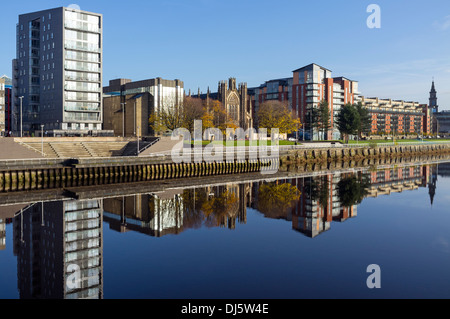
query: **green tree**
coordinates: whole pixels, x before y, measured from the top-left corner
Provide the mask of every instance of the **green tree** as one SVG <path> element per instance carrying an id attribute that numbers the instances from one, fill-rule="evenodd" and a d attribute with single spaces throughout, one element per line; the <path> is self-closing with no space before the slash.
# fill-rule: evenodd
<path id="1" fill-rule="evenodd" d="M 355 106 L 351 104 L 347 104 L 342 107 L 339 111 L 337 115 L 336 120 L 337 127 L 343 138 L 348 144 L 349 135 L 355 135 L 358 133 L 359 123 L 360 123 L 359 114 Z"/>
<path id="2" fill-rule="evenodd" d="M 359 120 L 357 132 L 359 138 L 362 138 L 362 134 L 366 134 L 366 135 L 370 134 L 371 130 L 372 120 L 368 109 L 364 107 L 362 103 L 358 102 L 354 107 L 355 107 L 359 115 Z"/>
<path id="3" fill-rule="evenodd" d="M 330 129 L 330 112 L 329 105 L 328 101 L 324 100 L 320 102 L 320 103 L 317 110 L 317 120 L 319 132 L 321 131 L 323 135 L 323 139 L 326 140 L 328 139 L 328 133 Z"/>

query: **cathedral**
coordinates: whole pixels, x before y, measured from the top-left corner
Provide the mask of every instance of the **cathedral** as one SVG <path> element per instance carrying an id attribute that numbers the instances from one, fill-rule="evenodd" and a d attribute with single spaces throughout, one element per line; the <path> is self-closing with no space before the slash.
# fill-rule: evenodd
<path id="1" fill-rule="evenodd" d="M 246 83 L 240 83 L 238 86 L 235 78 L 229 78 L 228 82 L 226 81 L 220 81 L 218 85 L 218 91 L 215 93 L 211 93 L 209 88 L 207 94 L 201 94 L 199 90 L 198 95 L 194 96 L 194 98 L 200 98 L 205 101 L 208 108 L 213 100 L 219 101 L 223 105 L 226 110 L 227 114 L 237 126 L 245 130 L 253 127 L 253 118 L 251 100 L 248 95 Z"/>

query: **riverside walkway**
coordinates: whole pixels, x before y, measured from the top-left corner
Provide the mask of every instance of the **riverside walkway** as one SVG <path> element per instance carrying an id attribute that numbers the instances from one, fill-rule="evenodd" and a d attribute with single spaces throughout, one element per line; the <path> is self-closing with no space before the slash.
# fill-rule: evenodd
<path id="1" fill-rule="evenodd" d="M 224 148 L 223 153 L 213 154 L 209 157 L 202 153 L 208 149 L 182 149 L 192 153 L 179 162 L 172 158 L 171 151 L 155 148 L 155 153 L 137 156 L 107 156 L 103 157 L 81 156 L 49 158 L 37 155 L 22 144 L 14 145 L 11 139 L 0 139 L 0 193 L 97 185 L 104 185 L 198 177 L 202 178 L 218 175 L 231 175 L 251 173 L 258 173 L 268 178 L 275 173 L 289 166 L 294 167 L 315 164 L 326 167 L 365 166 L 382 164 L 388 160 L 430 155 L 450 155 L 450 143 L 418 144 L 411 143 L 407 144 L 373 147 L 363 143 L 358 147 L 343 145 L 339 143 L 314 145 L 281 146 L 277 147 L 235 148 L 229 153 L 230 149 Z"/>

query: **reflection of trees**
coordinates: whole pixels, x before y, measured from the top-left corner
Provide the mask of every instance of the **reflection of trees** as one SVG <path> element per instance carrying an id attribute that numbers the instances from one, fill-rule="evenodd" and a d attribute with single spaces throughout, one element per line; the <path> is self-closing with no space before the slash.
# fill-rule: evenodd
<path id="1" fill-rule="evenodd" d="M 354 175 L 347 177 L 343 178 L 338 184 L 338 194 L 340 199 L 341 205 L 345 207 L 349 207 L 361 203 L 364 198 L 368 193 L 368 188 L 370 185 L 369 181 L 366 175 Z"/>
<path id="2" fill-rule="evenodd" d="M 203 204 L 202 209 L 205 215 L 207 224 L 213 226 L 222 225 L 227 218 L 235 217 L 238 211 L 238 198 L 232 191 L 226 190 L 217 195 L 208 197 L 208 198 Z"/>
<path id="3" fill-rule="evenodd" d="M 225 219 L 235 217 L 239 210 L 239 197 L 233 192 L 221 187 L 215 191 L 217 192 L 210 192 L 207 188 L 191 190 L 185 190 L 183 194 L 183 199 L 185 207 L 184 218 L 184 226 L 186 227 L 199 228 L 204 224 L 208 226 L 214 226 L 221 225 Z"/>
<path id="4" fill-rule="evenodd" d="M 185 227 L 190 228 L 200 228 L 202 225 L 204 219 L 204 215 L 201 209 L 203 205 L 207 198 L 207 191 L 204 187 L 199 189 L 189 189 L 184 191 L 182 196 L 185 210 L 184 215 L 183 223 Z"/>
<path id="5" fill-rule="evenodd" d="M 258 194 L 257 209 L 267 217 L 272 218 L 282 218 L 286 217 L 287 210 L 293 207 L 294 202 L 298 200 L 301 194 L 297 187 L 287 183 L 282 184 L 272 183 L 267 183 L 269 184 L 264 184 L 259 187 Z"/>
<path id="6" fill-rule="evenodd" d="M 309 181 L 310 186 L 305 188 L 306 195 L 313 201 L 317 200 L 320 206 L 326 211 L 328 207 L 329 199 L 329 180 L 328 175 L 324 175 L 315 178 Z"/>

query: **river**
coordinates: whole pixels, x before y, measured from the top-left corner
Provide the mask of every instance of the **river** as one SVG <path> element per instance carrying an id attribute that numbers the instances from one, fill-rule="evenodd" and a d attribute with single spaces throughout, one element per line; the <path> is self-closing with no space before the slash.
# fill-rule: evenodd
<path id="1" fill-rule="evenodd" d="M 167 186 L 151 191 L 89 193 L 76 197 L 52 197 L 46 192 L 29 203 L 24 199 L 0 204 L 0 299 L 65 298 L 126 299 L 241 299 L 404 298 L 450 298 L 450 163 L 441 162 L 434 164 L 403 164 L 368 170 L 352 170 L 298 175 L 271 179 L 252 178 L 210 182 Z"/>

